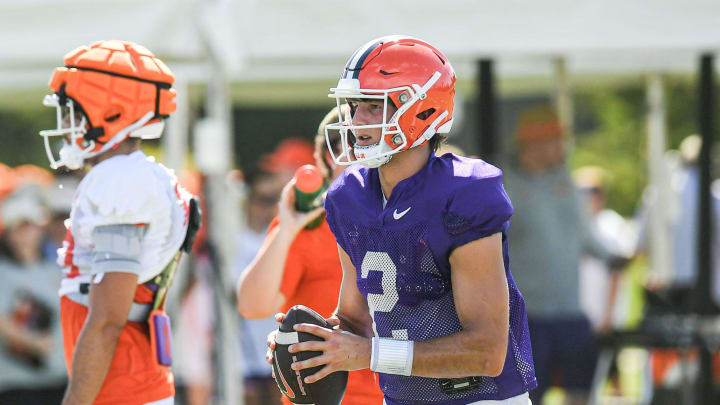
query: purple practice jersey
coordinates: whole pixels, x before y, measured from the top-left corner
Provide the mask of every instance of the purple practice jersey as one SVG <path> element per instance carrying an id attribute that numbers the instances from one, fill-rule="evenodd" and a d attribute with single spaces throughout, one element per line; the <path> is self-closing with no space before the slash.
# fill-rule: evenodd
<path id="1" fill-rule="evenodd" d="M 449 258 L 454 249 L 471 241 L 501 232 L 504 263 L 509 289 L 510 323 L 506 359 L 502 373 L 496 377 L 476 377 L 449 379 L 380 374 L 380 385 L 388 405 L 411 404 L 465 404 L 481 400 L 500 400 L 519 395 L 536 387 L 533 363 L 523 297 L 518 290 L 509 269 L 508 243 L 506 235 L 513 209 L 502 185 L 502 174 L 499 169 L 480 160 L 446 154 L 440 157 L 431 155 L 428 164 L 416 174 L 398 183 L 392 192 L 384 209 L 378 170 L 355 165 L 347 169 L 331 186 L 325 205 L 327 220 L 339 244 L 348 254 L 357 270 L 356 279 L 358 288 L 367 300 L 376 337 L 423 341 L 455 333 L 462 329 L 454 303 Z"/>

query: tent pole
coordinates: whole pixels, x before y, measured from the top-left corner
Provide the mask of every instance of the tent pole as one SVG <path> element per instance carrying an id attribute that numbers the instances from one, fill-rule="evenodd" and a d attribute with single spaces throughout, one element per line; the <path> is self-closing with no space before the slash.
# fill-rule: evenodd
<path id="1" fill-rule="evenodd" d="M 494 63 L 492 59 L 479 59 L 478 64 L 477 76 L 478 90 L 477 101 L 479 127 L 478 136 L 478 143 L 483 160 L 493 163 L 497 163 L 499 153 L 497 149 L 498 145 L 497 141 L 496 120 L 497 115 L 495 90 Z"/>
<path id="2" fill-rule="evenodd" d="M 574 128 L 572 91 L 567 70 L 565 58 L 559 57 L 554 60 L 555 103 L 557 112 L 559 119 L 565 130 L 565 134 L 569 139 L 573 139 L 574 133 Z"/>
<path id="3" fill-rule="evenodd" d="M 181 74 L 177 74 L 173 86 L 177 92 L 175 100 L 177 107 L 176 111 L 171 117 L 167 119 L 167 127 L 165 134 L 162 138 L 162 146 L 164 153 L 164 162 L 167 167 L 175 170 L 178 175 L 185 169 L 185 158 L 187 154 L 188 144 L 189 122 L 189 83 Z"/>
<path id="4" fill-rule="evenodd" d="M 655 197 L 649 213 L 650 258 L 652 272 L 659 275 L 661 279 L 668 280 L 672 278 L 670 239 L 667 226 L 670 196 L 669 182 L 666 180 L 669 176 L 665 167 L 664 156 L 666 149 L 666 137 L 664 87 L 662 75 L 658 73 L 652 73 L 647 77 L 646 88 L 646 97 L 648 110 L 647 115 L 647 148 L 650 189 L 654 191 Z"/>
<path id="5" fill-rule="evenodd" d="M 709 317 L 718 313 L 717 308 L 712 299 L 712 255 L 711 246 L 713 227 L 711 200 L 711 155 L 715 133 L 714 122 L 715 107 L 714 80 L 714 55 L 706 53 L 701 56 L 698 87 L 699 103 L 698 125 L 702 139 L 702 145 L 699 158 L 700 182 L 698 204 L 698 244 L 697 248 L 698 260 L 697 278 L 693 296 L 695 298 L 694 307 L 696 313 L 703 317 Z M 714 399 L 712 352 L 704 335 L 700 350 L 700 372 L 698 382 L 697 392 L 701 399 L 700 403 L 716 403 Z"/>

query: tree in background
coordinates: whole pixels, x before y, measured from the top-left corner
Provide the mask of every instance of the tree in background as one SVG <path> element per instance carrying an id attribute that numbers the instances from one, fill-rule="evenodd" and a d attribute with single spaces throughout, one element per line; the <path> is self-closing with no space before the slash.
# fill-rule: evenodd
<path id="1" fill-rule="evenodd" d="M 608 197 L 608 206 L 624 216 L 632 216 L 648 180 L 646 141 L 647 132 L 645 90 L 644 81 L 640 78 L 633 83 L 610 87 L 589 87 L 580 88 L 575 97 L 577 121 L 592 129 L 577 134 L 575 147 L 570 164 L 573 169 L 581 166 L 592 165 L 599 166 L 607 170 L 610 175 Z M 684 137 L 696 131 L 696 93 L 693 81 L 688 77 L 668 77 L 665 83 L 665 93 L 667 108 L 666 122 L 668 134 L 667 147 L 674 150 Z"/>
<path id="2" fill-rule="evenodd" d="M 48 109 L 41 105 L 30 108 L 26 106 L 0 110 L 0 162 L 12 167 L 24 164 L 34 164 L 45 168 L 49 166 L 45 152 L 42 137 L 37 134 L 42 129 L 52 128 L 56 126 L 54 114 L 48 114 Z"/>

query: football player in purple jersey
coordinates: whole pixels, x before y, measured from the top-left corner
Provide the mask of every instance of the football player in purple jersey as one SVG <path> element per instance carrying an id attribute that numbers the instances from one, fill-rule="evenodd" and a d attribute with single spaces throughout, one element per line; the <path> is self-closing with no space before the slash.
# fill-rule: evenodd
<path id="1" fill-rule="evenodd" d="M 507 233 L 513 209 L 503 187 L 501 170 L 487 163 L 450 154 L 439 156 L 433 154 L 452 126 L 455 74 L 449 62 L 441 52 L 423 40 L 402 36 L 389 36 L 368 42 L 352 55 L 330 97 L 349 105 L 349 114 L 325 130 L 340 132 L 343 149 L 333 157 L 337 164 L 352 165 L 331 186 L 325 204 L 328 222 L 337 240 L 344 276 L 335 321 L 340 326 L 332 330 L 306 324 L 296 325 L 296 330 L 321 336 L 325 341 L 296 343 L 289 351 L 322 351 L 322 355 L 292 364 L 295 370 L 325 365 L 305 381 L 313 384 L 334 371 L 368 368 L 378 373 L 386 405 L 407 404 L 531 404 L 527 392 L 536 387 L 524 302 L 510 272 Z M 269 344 L 271 350 L 275 342 L 271 334 Z"/>

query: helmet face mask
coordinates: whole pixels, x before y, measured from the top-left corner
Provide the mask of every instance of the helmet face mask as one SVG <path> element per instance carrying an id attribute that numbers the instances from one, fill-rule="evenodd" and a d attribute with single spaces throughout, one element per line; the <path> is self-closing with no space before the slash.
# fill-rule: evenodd
<path id="1" fill-rule="evenodd" d="M 80 109 L 75 107 L 75 102 L 71 99 L 67 97 L 64 105 L 60 104 L 60 99 L 56 93 L 44 96 L 43 105 L 56 108 L 57 129 L 39 131 L 44 140 L 44 144 L 51 168 L 55 169 L 64 166 L 71 170 L 76 170 L 82 167 L 84 159 L 90 157 L 95 146 L 95 142 L 86 140 L 85 136 L 88 126 L 87 119 Z M 63 136 L 62 142 L 62 146 L 58 152 L 58 158 L 54 156 L 49 137 Z"/>
<path id="2" fill-rule="evenodd" d="M 396 151 L 384 140 L 389 139 L 396 148 L 402 148 L 407 145 L 407 140 L 397 124 L 397 117 L 404 112 L 399 109 L 388 119 L 388 106 L 391 102 L 389 92 L 402 91 L 406 89 L 390 89 L 381 91 L 369 89 L 358 89 L 354 90 L 333 88 L 329 96 L 335 98 L 339 114 L 339 119 L 337 123 L 329 124 L 325 127 L 326 136 L 329 140 L 329 131 L 338 131 L 340 135 L 340 150 L 337 155 L 331 150 L 332 157 L 338 165 L 349 165 L 357 163 L 361 163 L 369 167 L 377 167 L 388 162 Z M 355 111 L 354 105 L 361 102 L 379 102 L 383 103 L 382 122 L 358 125 L 353 123 L 353 118 Z M 351 142 L 350 136 L 355 137 L 356 132 L 365 129 L 376 129 L 381 128 L 381 136 L 377 143 L 364 146 L 357 145 L 354 138 Z M 347 104 L 346 114 L 342 117 L 342 104 Z"/>
<path id="3" fill-rule="evenodd" d="M 436 133 L 448 133 L 452 124 L 452 112 L 454 101 L 454 89 L 455 75 L 448 61 L 432 46 L 422 41 L 410 37 L 391 36 L 369 42 L 354 53 L 347 65 L 337 87 L 330 89 L 329 98 L 335 98 L 339 110 L 343 103 L 350 104 L 349 114 L 326 127 L 326 139 L 330 137 L 330 131 L 340 132 L 342 150 L 337 154 L 331 153 L 337 165 L 348 165 L 360 163 L 368 167 L 378 167 L 388 162 L 394 154 L 425 144 Z M 353 102 L 383 102 L 383 122 L 361 125 L 353 124 Z M 377 144 L 361 146 L 351 142 L 350 136 L 360 130 L 381 128 L 381 137 Z M 388 105 L 398 106 L 392 117 L 387 117 Z"/>
<path id="4" fill-rule="evenodd" d="M 57 128 L 52 130 L 43 130 L 39 132 L 44 139 L 44 144 L 51 168 L 56 169 L 64 166 L 71 170 L 77 170 L 83 167 L 85 160 L 94 157 L 111 149 L 124 140 L 130 135 L 138 132 L 142 133 L 144 125 L 153 118 L 154 113 L 149 112 L 139 120 L 115 134 L 110 140 L 103 144 L 97 143 L 93 140 L 88 140 L 86 136 L 89 126 L 87 118 L 80 108 L 75 106 L 73 99 L 67 98 L 65 106 L 61 106 L 57 94 L 46 95 L 42 104 L 56 108 Z M 50 136 L 63 136 L 63 143 L 58 152 L 58 158 L 54 156 L 52 146 L 49 140 Z M 153 134 L 143 139 L 154 139 L 157 128 L 162 132 L 162 121 L 159 128 L 148 124 L 149 129 L 144 132 L 153 132 Z"/>

